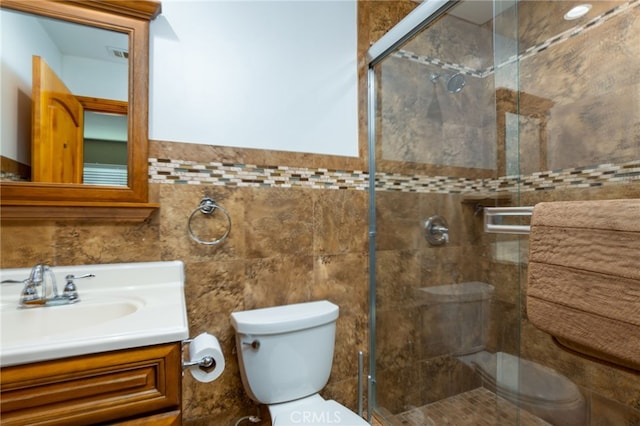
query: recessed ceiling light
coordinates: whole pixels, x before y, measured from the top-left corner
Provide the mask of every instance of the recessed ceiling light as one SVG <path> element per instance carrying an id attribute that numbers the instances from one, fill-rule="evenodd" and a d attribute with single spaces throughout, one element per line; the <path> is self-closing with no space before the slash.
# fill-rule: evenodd
<path id="1" fill-rule="evenodd" d="M 591 8 L 591 4 L 583 4 L 576 6 L 571 9 L 564 15 L 564 19 L 567 20 L 574 20 L 579 18 L 583 16 L 588 13 Z"/>

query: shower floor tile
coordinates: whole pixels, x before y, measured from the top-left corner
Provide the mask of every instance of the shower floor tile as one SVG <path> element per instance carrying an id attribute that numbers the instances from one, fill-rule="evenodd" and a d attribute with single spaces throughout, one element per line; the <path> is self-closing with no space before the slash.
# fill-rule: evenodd
<path id="1" fill-rule="evenodd" d="M 484 388 L 479 388 L 430 404 L 401 413 L 388 418 L 386 424 L 390 426 L 442 426 L 446 425 L 463 426 L 513 426 L 517 425 L 524 426 L 550 426 L 548 423 L 524 410 L 519 409 L 515 405 Z"/>

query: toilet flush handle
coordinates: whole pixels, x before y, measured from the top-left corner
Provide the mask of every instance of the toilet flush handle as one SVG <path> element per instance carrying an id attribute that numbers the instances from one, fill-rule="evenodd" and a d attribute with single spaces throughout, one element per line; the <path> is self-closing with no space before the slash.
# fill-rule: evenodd
<path id="1" fill-rule="evenodd" d="M 243 341 L 242 343 L 243 345 L 252 346 L 250 347 L 254 350 L 258 350 L 260 346 L 260 341 L 257 339 L 255 339 L 251 341 Z"/>

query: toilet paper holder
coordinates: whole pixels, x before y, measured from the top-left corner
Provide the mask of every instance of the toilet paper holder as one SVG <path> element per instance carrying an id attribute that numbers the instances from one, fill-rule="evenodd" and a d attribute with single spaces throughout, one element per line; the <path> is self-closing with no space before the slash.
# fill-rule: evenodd
<path id="1" fill-rule="evenodd" d="M 191 367 L 196 366 L 205 369 L 211 368 L 215 367 L 216 363 L 213 357 L 209 356 L 206 356 L 198 360 L 185 361 L 183 356 L 182 359 L 182 369 L 184 370 Z M 191 339 L 186 339 L 182 341 L 182 346 L 181 348 L 183 353 L 186 345 L 190 344 L 194 339 L 190 338 Z"/>

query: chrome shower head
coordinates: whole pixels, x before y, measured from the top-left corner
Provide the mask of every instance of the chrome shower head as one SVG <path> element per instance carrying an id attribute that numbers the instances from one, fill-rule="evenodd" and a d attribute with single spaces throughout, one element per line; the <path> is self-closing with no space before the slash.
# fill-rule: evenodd
<path id="1" fill-rule="evenodd" d="M 430 74 L 430 79 L 434 85 L 436 84 L 436 80 L 442 77 L 447 77 L 446 83 L 446 87 L 449 92 L 455 94 L 461 92 L 466 83 L 466 80 L 463 74 L 457 73 L 450 75 L 445 75 L 436 73 Z"/>

